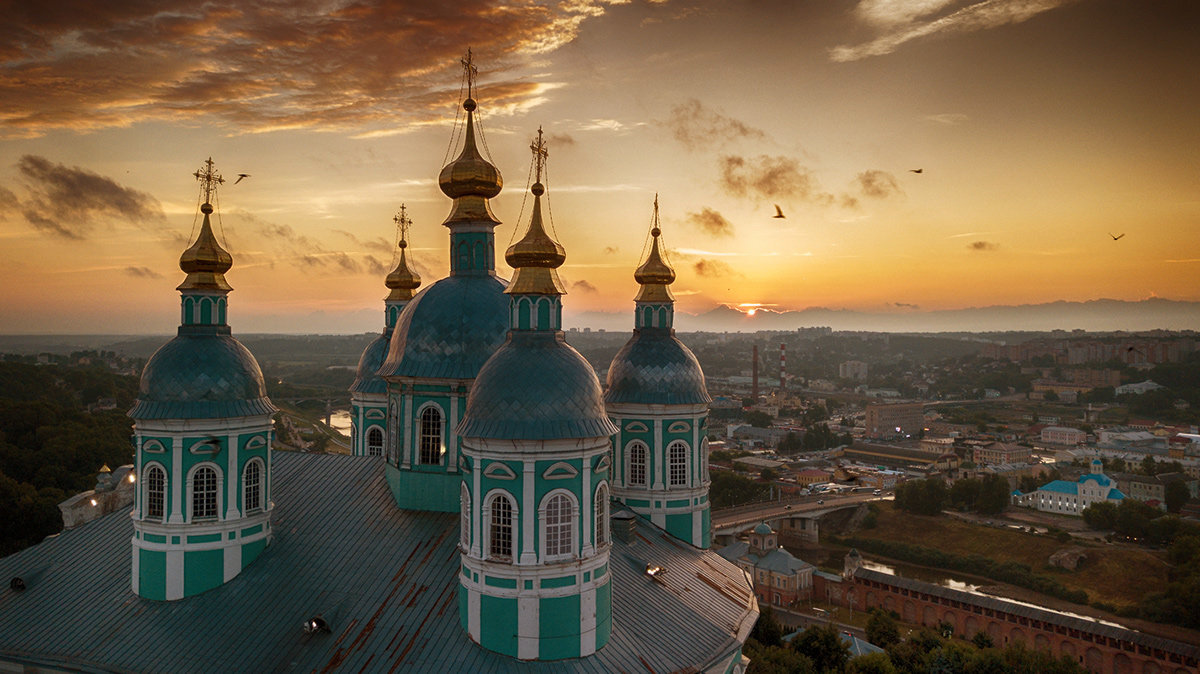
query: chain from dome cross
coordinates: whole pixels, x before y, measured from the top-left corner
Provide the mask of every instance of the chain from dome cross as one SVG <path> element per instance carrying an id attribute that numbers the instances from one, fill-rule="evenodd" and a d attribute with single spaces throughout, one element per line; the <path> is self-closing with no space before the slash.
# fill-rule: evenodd
<path id="1" fill-rule="evenodd" d="M 393 221 L 397 224 L 397 232 L 398 246 L 403 249 L 407 244 L 407 234 L 413 222 L 406 216 L 406 205 L 402 204 L 398 213 L 393 217 Z"/>
<path id="2" fill-rule="evenodd" d="M 192 175 L 201 183 L 204 194 L 204 203 L 212 203 L 212 195 L 216 192 L 217 186 L 224 183 L 225 179 L 215 171 L 214 163 L 211 157 L 205 161 L 203 166 Z"/>
<path id="3" fill-rule="evenodd" d="M 543 128 L 539 126 L 537 139 L 531 143 L 530 148 L 534 156 L 535 170 L 535 182 L 540 183 L 545 164 L 548 158 L 548 151 L 547 146 L 543 138 Z"/>

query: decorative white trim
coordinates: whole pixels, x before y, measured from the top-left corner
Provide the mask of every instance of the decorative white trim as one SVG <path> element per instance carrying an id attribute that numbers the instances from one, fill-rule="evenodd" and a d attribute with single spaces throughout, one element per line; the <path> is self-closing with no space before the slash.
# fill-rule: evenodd
<path id="1" fill-rule="evenodd" d="M 496 563 L 511 563 L 516 560 L 518 548 L 518 535 L 521 523 L 521 510 L 512 494 L 502 489 L 493 489 L 487 493 L 482 501 L 482 519 L 483 543 L 481 549 L 483 559 Z M 491 549 L 492 541 L 492 506 L 495 500 L 502 498 L 509 502 L 512 511 L 511 527 L 512 545 L 512 554 L 510 558 L 492 557 Z"/>
<path id="2" fill-rule="evenodd" d="M 502 462 L 498 461 L 494 461 L 488 464 L 487 468 L 483 471 L 483 475 L 488 478 L 504 480 L 512 480 L 517 478 L 516 473 L 508 466 Z"/>
<path id="3" fill-rule="evenodd" d="M 606 473 L 612 466 L 612 461 L 609 454 L 606 453 L 599 458 L 592 469 L 592 472 L 596 474 Z"/>
<path id="4" fill-rule="evenodd" d="M 691 431 L 692 425 L 685 421 L 677 421 L 670 424 L 667 429 L 667 432 L 672 433 L 681 433 Z"/>
<path id="5" fill-rule="evenodd" d="M 559 461 L 553 464 L 546 469 L 542 475 L 542 479 L 553 480 L 570 479 L 576 477 L 579 471 L 568 463 Z"/>
<path id="6" fill-rule="evenodd" d="M 141 445 L 142 452 L 155 453 L 164 453 L 168 450 L 156 439 L 152 439 L 145 442 Z"/>
<path id="7" fill-rule="evenodd" d="M 185 519 L 186 523 L 222 521 L 222 505 L 221 501 L 224 490 L 224 475 L 219 465 L 208 461 L 195 464 L 187 473 L 185 484 L 186 490 Z M 212 517 L 206 517 L 197 520 L 194 516 L 194 496 L 193 479 L 196 473 L 205 468 L 212 469 L 216 474 L 216 515 Z"/>
<path id="8" fill-rule="evenodd" d="M 539 541 L 538 552 L 538 562 L 543 564 L 563 561 L 578 558 L 577 552 L 580 548 L 580 519 L 581 509 L 576 495 L 568 489 L 561 488 L 552 490 L 543 496 L 537 510 L 537 525 Z M 569 504 L 567 524 L 570 528 L 570 540 L 567 551 L 553 555 L 548 554 L 548 531 L 547 510 L 549 502 L 559 496 L 564 496 Z"/>
<path id="9" fill-rule="evenodd" d="M 626 424 L 623 430 L 632 433 L 642 433 L 649 432 L 650 428 L 640 421 L 633 421 Z"/>

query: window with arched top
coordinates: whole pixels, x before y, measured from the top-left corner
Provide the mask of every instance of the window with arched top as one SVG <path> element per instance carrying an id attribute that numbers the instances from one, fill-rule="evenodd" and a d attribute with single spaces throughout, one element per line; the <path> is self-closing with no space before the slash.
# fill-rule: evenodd
<path id="1" fill-rule="evenodd" d="M 632 486 L 645 486 L 647 483 L 647 458 L 648 450 L 645 444 L 639 441 L 635 441 L 628 446 L 627 453 L 627 475 L 628 483 Z"/>
<path id="2" fill-rule="evenodd" d="M 465 483 L 464 483 L 460 485 L 460 543 L 463 550 L 468 550 L 470 546 L 471 498 L 469 489 Z"/>
<path id="3" fill-rule="evenodd" d="M 668 470 L 669 486 L 685 486 L 687 483 L 687 459 L 688 449 L 686 444 L 681 441 L 674 441 L 668 447 Z"/>
<path id="4" fill-rule="evenodd" d="M 441 463 L 444 450 L 444 444 L 442 439 L 443 425 L 441 409 L 431 404 L 423 410 L 420 415 L 419 452 L 419 463 L 426 465 L 437 465 Z"/>
<path id="5" fill-rule="evenodd" d="M 193 473 L 191 481 L 191 519 L 209 519 L 218 517 L 218 482 L 216 469 L 208 466 L 202 466 Z"/>
<path id="6" fill-rule="evenodd" d="M 574 500 L 566 491 L 559 491 L 551 494 L 544 500 L 540 519 L 543 525 L 543 547 L 545 560 L 550 561 L 572 557 L 574 552 L 575 510 Z"/>
<path id="7" fill-rule="evenodd" d="M 602 482 L 597 489 L 595 493 L 594 508 L 594 527 L 595 547 L 598 548 L 609 543 L 610 539 L 609 530 L 609 500 L 607 483 Z"/>
<path id="8" fill-rule="evenodd" d="M 144 519 L 162 520 L 165 514 L 166 474 L 162 467 L 155 463 L 145 469 L 143 481 L 145 492 L 145 508 Z"/>
<path id="9" fill-rule="evenodd" d="M 372 426 L 367 433 L 366 444 L 367 456 L 382 456 L 383 450 L 383 431 L 377 426 Z"/>
<path id="10" fill-rule="evenodd" d="M 263 473 L 262 462 L 257 459 L 253 459 L 246 464 L 243 473 L 243 513 L 249 513 L 259 511 L 263 506 Z"/>
<path id="11" fill-rule="evenodd" d="M 507 494 L 500 492 L 490 498 L 487 509 L 488 521 L 486 529 L 488 534 L 487 549 L 489 558 L 501 561 L 512 561 L 514 546 L 514 526 L 515 508 L 513 502 Z"/>

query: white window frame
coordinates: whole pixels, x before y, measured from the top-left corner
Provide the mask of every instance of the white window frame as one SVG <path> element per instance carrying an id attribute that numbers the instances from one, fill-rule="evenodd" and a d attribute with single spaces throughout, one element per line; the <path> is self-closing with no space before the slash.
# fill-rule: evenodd
<path id="1" fill-rule="evenodd" d="M 377 425 L 371 425 L 368 429 L 365 438 L 365 447 L 366 455 L 371 456 L 383 456 L 384 446 L 384 431 Z M 372 442 L 373 438 L 379 439 L 377 443 Z"/>
<path id="2" fill-rule="evenodd" d="M 541 501 L 538 510 L 538 515 L 541 557 L 543 562 L 553 562 L 574 559 L 579 549 L 580 512 L 578 500 L 574 494 L 566 489 L 555 489 L 546 494 Z M 566 518 L 562 521 L 552 524 L 550 507 L 552 502 L 563 503 L 567 504 L 565 514 L 561 510 L 557 513 Z M 561 548 L 565 542 L 565 549 Z"/>
<path id="3" fill-rule="evenodd" d="M 265 510 L 265 466 L 262 460 L 258 458 L 253 458 L 245 463 L 242 473 L 242 513 L 246 514 Z M 251 485 L 248 479 L 252 465 L 257 471 L 257 484 Z M 250 500 L 252 485 L 256 493 L 252 494 L 257 498 L 257 504 L 252 506 Z"/>
<path id="4" fill-rule="evenodd" d="M 460 486 L 460 546 L 463 551 L 469 550 L 470 546 L 471 526 L 471 494 L 467 485 L 464 481 Z"/>
<path id="5" fill-rule="evenodd" d="M 495 489 L 487 494 L 482 511 L 483 518 L 482 529 L 485 540 L 482 549 L 484 558 L 493 561 L 512 563 L 516 558 L 518 553 L 517 546 L 519 530 L 520 514 L 516 499 L 504 489 Z M 509 535 L 510 539 L 510 549 L 508 555 L 493 553 L 493 546 L 495 534 L 493 529 L 494 525 L 493 509 L 495 502 L 499 499 L 503 499 L 508 502 L 510 509 Z"/>
<path id="6" fill-rule="evenodd" d="M 426 403 L 417 411 L 417 465 L 442 465 L 446 450 L 445 434 L 446 430 L 445 415 L 440 406 L 435 403 Z M 427 433 L 425 419 L 427 414 L 432 411 L 437 417 L 438 430 L 436 435 L 437 451 L 437 460 L 432 462 L 426 461 L 425 450 L 425 439 L 434 437 L 433 433 Z"/>
<path id="7" fill-rule="evenodd" d="M 649 469 L 649 448 L 645 443 L 640 440 L 634 440 L 626 445 L 626 481 L 629 486 L 635 486 L 644 487 L 648 485 Z M 642 462 L 635 462 L 634 457 L 634 453 L 635 449 L 641 449 L 642 453 Z M 635 479 L 635 474 L 634 467 L 640 463 L 640 473 L 641 477 L 640 481 Z"/>
<path id="8" fill-rule="evenodd" d="M 143 467 L 143 520 L 164 522 L 167 516 L 167 507 L 168 481 L 167 472 L 164 466 L 157 462 L 150 462 Z M 160 512 L 156 515 L 151 512 L 150 506 L 152 495 L 152 486 L 151 475 L 156 472 L 161 476 L 161 485 L 157 493 L 160 504 Z"/>
<path id="9" fill-rule="evenodd" d="M 193 467 L 188 473 L 186 485 L 188 522 L 203 521 L 214 521 L 219 520 L 222 509 L 221 498 L 223 491 L 223 473 L 216 464 L 209 462 L 203 462 Z M 196 476 L 203 470 L 211 470 L 214 474 L 215 486 L 213 490 L 213 497 L 214 509 L 212 515 L 196 515 L 196 509 L 198 504 L 196 499 L 195 486 Z"/>
<path id="10" fill-rule="evenodd" d="M 681 440 L 675 440 L 668 444 L 666 451 L 668 474 L 668 487 L 687 487 L 689 483 L 689 477 L 688 454 L 690 449 L 687 443 Z M 676 448 L 682 451 L 677 461 L 674 451 Z"/>
<path id="11" fill-rule="evenodd" d="M 603 481 L 597 486 L 594 496 L 594 546 L 598 549 L 611 543 L 609 490 L 607 481 Z"/>

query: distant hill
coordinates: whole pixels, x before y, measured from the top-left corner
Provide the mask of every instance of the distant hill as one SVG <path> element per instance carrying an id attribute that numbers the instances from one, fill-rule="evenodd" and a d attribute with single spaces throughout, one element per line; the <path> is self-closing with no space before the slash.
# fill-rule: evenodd
<path id="1" fill-rule="evenodd" d="M 799 328 L 824 326 L 841 331 L 908 332 L 992 332 L 1070 330 L 1080 329 L 1085 331 L 1200 330 L 1200 302 L 1181 301 L 1154 298 L 1140 301 L 1101 299 L 1083 302 L 1056 301 L 1051 303 L 1008 306 L 994 306 L 935 311 L 912 311 L 901 313 L 866 312 L 818 307 L 781 312 L 760 308 L 753 317 L 729 306 L 721 306 L 699 315 L 676 313 L 676 327 L 682 331 L 730 332 L 753 332 L 761 330 L 794 330 Z"/>

